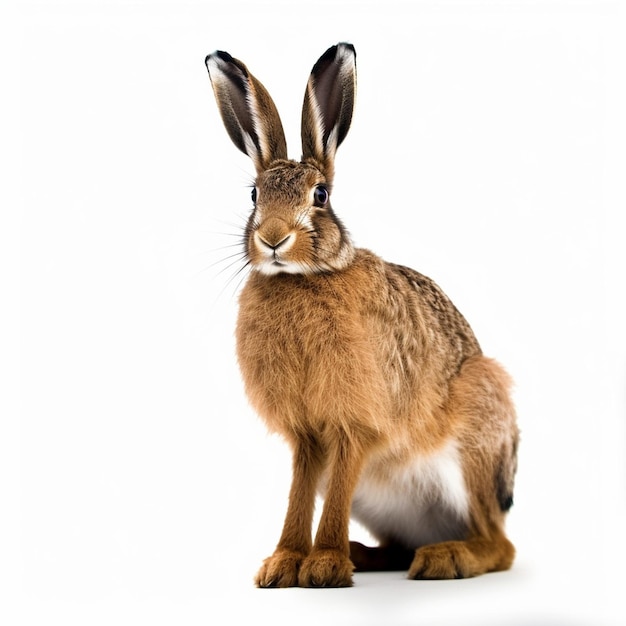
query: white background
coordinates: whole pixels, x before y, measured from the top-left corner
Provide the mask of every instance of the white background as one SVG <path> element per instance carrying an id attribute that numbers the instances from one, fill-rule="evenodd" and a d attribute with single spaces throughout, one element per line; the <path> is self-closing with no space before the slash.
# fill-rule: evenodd
<path id="1" fill-rule="evenodd" d="M 182 624 L 279 623 L 407 624 L 617 624 L 626 619 L 623 597 L 626 509 L 624 226 L 625 120 L 624 6 L 619 2 L 325 2 L 120 2 L 2 2 L 2 184 L 0 232 L 2 323 L 0 479 L 2 485 L 0 618 L 4 624 Z M 513 375 L 523 438 L 516 497 L 508 528 L 519 553 L 513 571 L 472 580 L 430 583 L 405 581 L 402 574 L 357 575 L 352 590 L 255 590 L 251 578 L 279 535 L 290 476 L 290 457 L 280 439 L 269 435 L 245 402 L 235 361 L 233 335 L 239 266 L 228 259 L 248 209 L 252 166 L 229 141 L 217 111 L 204 64 L 205 55 L 219 47 L 242 59 L 267 86 L 282 113 L 292 156 L 299 157 L 299 110 L 309 70 L 324 49 L 342 39 L 356 44 L 360 85 L 353 127 L 338 156 L 334 206 L 359 244 L 429 275 L 443 287 L 472 324 L 486 352 L 502 361 Z"/>

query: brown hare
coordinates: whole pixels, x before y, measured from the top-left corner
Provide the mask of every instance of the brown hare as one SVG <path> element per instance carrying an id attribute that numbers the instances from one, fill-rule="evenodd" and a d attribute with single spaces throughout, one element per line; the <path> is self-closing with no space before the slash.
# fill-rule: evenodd
<path id="1" fill-rule="evenodd" d="M 335 153 L 347 134 L 351 122 L 356 86 L 356 54 L 352 45 L 344 43 L 329 48 L 314 65 L 305 91 L 301 128 L 303 152 L 301 161 L 289 160 L 281 120 L 268 92 L 240 61 L 219 50 L 205 59 L 223 122 L 234 144 L 253 160 L 257 176 L 252 194 L 253 206 L 244 234 L 245 256 L 252 270 L 241 293 L 236 333 L 238 359 L 249 400 L 270 428 L 284 437 L 293 451 L 293 477 L 284 527 L 273 555 L 265 560 L 255 580 L 259 587 L 340 587 L 352 585 L 352 571 L 406 569 L 411 579 L 445 579 L 467 577 L 510 568 L 516 551 L 504 532 L 504 518 L 512 502 L 518 435 L 508 376 L 496 362 L 484 356 L 466 320 L 432 280 L 409 268 L 386 262 L 368 250 L 354 248 L 348 233 L 331 208 Z M 348 531 L 351 514 L 379 540 L 378 548 L 349 542 Z M 311 528 L 317 491 L 324 496 L 324 506 L 314 541 Z"/>

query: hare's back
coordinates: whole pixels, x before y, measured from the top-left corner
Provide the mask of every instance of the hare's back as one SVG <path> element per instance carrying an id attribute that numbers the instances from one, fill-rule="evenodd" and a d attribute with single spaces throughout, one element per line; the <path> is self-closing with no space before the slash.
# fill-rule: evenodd
<path id="1" fill-rule="evenodd" d="M 464 358 L 481 353 L 479 344 L 468 322 L 440 287 L 431 279 L 415 270 L 404 266 L 391 263 L 386 263 L 389 278 L 403 294 L 407 295 L 409 300 L 418 311 L 429 330 L 427 334 L 447 344 Z"/>

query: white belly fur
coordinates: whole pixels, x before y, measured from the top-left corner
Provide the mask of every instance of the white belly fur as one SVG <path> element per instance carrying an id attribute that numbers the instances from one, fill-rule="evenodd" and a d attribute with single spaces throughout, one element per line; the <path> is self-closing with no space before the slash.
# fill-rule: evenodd
<path id="1" fill-rule="evenodd" d="M 353 498 L 352 515 L 378 538 L 384 540 L 393 540 L 411 548 L 447 540 L 462 539 L 466 531 L 469 509 L 469 500 L 456 443 L 450 442 L 433 455 L 416 457 L 411 463 L 390 471 L 387 466 L 382 478 L 374 465 L 366 466 Z"/>

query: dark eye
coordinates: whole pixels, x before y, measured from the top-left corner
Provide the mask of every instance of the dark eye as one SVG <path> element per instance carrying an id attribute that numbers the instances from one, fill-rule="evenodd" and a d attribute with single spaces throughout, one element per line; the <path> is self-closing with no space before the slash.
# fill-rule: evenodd
<path id="1" fill-rule="evenodd" d="M 325 206 L 328 201 L 329 197 L 328 191 L 326 187 L 322 185 L 318 185 L 314 191 L 314 197 L 315 205 L 319 207 Z"/>
<path id="2" fill-rule="evenodd" d="M 256 187 L 253 187 L 251 191 L 251 198 L 253 203 L 256 204 L 257 198 L 257 191 Z"/>

